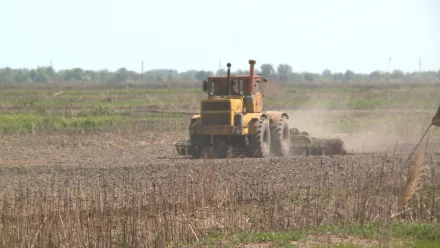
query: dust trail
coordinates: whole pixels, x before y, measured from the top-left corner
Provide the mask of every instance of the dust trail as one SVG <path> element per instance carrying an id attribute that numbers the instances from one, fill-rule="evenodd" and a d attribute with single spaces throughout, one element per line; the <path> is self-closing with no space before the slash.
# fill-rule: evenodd
<path id="1" fill-rule="evenodd" d="M 405 110 L 286 110 L 290 117 L 290 126 L 297 128 L 301 131 L 307 131 L 312 137 L 329 138 L 339 138 L 344 141 L 344 145 L 348 152 L 382 152 L 396 148 L 398 151 L 407 152 L 412 148 L 419 138 L 421 133 L 428 123 L 431 115 L 429 110 L 422 110 L 409 109 Z M 440 150 L 440 131 L 431 131 L 428 149 L 435 150 L 436 149 Z"/>

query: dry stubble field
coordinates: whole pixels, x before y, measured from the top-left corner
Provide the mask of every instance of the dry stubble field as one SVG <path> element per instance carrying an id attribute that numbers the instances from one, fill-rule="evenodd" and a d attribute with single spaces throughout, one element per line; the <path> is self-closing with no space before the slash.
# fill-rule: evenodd
<path id="1" fill-rule="evenodd" d="M 0 174 L 1 216 L 0 235 L 3 247 L 39 247 L 135 247 L 214 246 L 311 246 L 342 242 L 363 245 L 393 244 L 402 245 L 417 244 L 418 240 L 407 240 L 405 235 L 395 235 L 402 229 L 398 223 L 423 223 L 427 225 L 440 222 L 440 138 L 438 130 L 432 130 L 428 142 L 422 142 L 423 171 L 416 193 L 402 204 L 398 204 L 399 197 L 403 195 L 408 175 L 408 167 L 404 163 L 410 151 L 435 112 L 428 108 L 422 109 L 292 109 L 283 104 L 292 117 L 292 124 L 317 136 L 338 136 L 345 141 L 349 155 L 320 157 L 296 156 L 285 158 L 196 160 L 178 156 L 173 147 L 173 142 L 186 138 L 185 125 L 187 115 L 159 120 L 172 123 L 168 128 L 154 126 L 119 124 L 96 130 L 31 130 L 27 133 L 3 133 L 0 140 Z M 363 233 L 359 225 L 369 225 L 373 230 L 371 235 Z M 423 238 L 432 234 L 435 243 L 437 227 L 433 233 L 422 233 Z M 4 103 L 5 114 L 14 115 Z M 53 104 L 51 114 L 57 109 Z M 341 230 L 331 229 L 343 226 Z"/>

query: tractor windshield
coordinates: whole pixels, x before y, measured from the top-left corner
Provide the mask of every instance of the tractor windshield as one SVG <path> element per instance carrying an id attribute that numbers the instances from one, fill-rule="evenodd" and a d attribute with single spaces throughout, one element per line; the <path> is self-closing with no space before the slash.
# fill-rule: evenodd
<path id="1" fill-rule="evenodd" d="M 249 94 L 248 87 L 249 79 L 237 78 L 231 78 L 230 80 L 231 82 L 229 86 L 226 79 L 213 79 L 208 82 L 208 91 L 210 95 L 247 95 Z"/>

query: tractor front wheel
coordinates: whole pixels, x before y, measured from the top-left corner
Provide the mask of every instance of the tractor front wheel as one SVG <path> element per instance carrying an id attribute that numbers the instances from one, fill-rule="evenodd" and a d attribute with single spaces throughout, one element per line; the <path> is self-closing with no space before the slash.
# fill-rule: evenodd
<path id="1" fill-rule="evenodd" d="M 205 136 L 201 136 L 191 135 L 190 140 L 190 146 L 189 151 L 192 157 L 192 158 L 197 159 L 202 158 L 200 157 L 204 156 L 204 150 L 210 146 L 210 141 L 209 137 Z"/>
<path id="2" fill-rule="evenodd" d="M 288 120 L 284 115 L 279 121 L 278 125 L 272 129 L 271 134 L 272 141 L 271 142 L 271 151 L 274 156 L 283 157 L 285 157 L 289 155 L 290 149 L 290 131 L 289 127 Z"/>
<path id="3" fill-rule="evenodd" d="M 270 155 L 271 139 L 271 135 L 269 123 L 267 118 L 263 117 L 261 117 L 258 122 L 255 135 L 249 135 L 248 156 L 251 157 L 267 157 Z"/>

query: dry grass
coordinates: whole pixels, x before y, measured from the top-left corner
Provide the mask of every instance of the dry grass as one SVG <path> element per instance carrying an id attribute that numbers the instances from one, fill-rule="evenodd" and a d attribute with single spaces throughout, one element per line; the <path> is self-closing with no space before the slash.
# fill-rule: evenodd
<path id="1" fill-rule="evenodd" d="M 408 177 L 406 181 L 406 183 L 400 196 L 398 201 L 401 206 L 407 203 L 410 198 L 414 195 L 419 185 L 418 186 L 423 170 L 423 151 L 419 149 L 416 159 L 410 167 L 408 173 Z"/>
<path id="2" fill-rule="evenodd" d="M 323 225 L 360 224 L 386 222 L 398 196 L 403 191 L 408 210 L 394 218 L 407 221 L 427 221 L 440 220 L 439 209 L 440 172 L 438 168 L 431 170 L 428 178 L 420 187 L 419 194 L 415 193 L 415 182 L 419 180 L 420 170 L 412 169 L 406 183 L 400 179 L 406 169 L 401 166 L 402 158 L 377 157 L 373 158 L 366 156 L 362 159 L 346 158 L 324 161 L 320 158 L 304 157 L 292 158 L 294 165 L 275 159 L 266 162 L 255 160 L 227 160 L 220 163 L 213 160 L 177 163 L 164 172 L 158 165 L 138 172 L 126 169 L 123 175 L 111 174 L 100 174 L 87 183 L 69 179 L 58 181 L 54 176 L 48 185 L 38 188 L 21 186 L 12 194 L 4 194 L 1 211 L 0 234 L 3 247 L 164 247 L 168 245 L 194 242 L 215 234 L 231 235 L 235 233 L 261 231 L 270 232 L 292 230 Z M 298 174 L 309 179 L 301 181 L 293 176 Z M 142 179 L 141 174 L 148 174 L 151 180 Z M 311 172 L 311 168 L 316 168 L 317 173 Z M 414 201 L 409 198 L 418 195 Z M 417 164 L 420 168 L 420 157 Z M 300 166 L 305 169 L 294 168 Z"/>
<path id="3" fill-rule="evenodd" d="M 187 128 L 188 118 L 193 114 L 199 112 L 200 100 L 207 97 L 198 83 L 175 83 L 119 85 L 97 84 L 61 84 L 0 85 L 0 134 L 66 132 L 77 131 L 81 132 L 110 131 L 115 132 L 130 130 L 134 126 L 140 131 L 150 131 L 149 123 L 157 122 L 171 124 L 178 122 L 178 128 Z M 357 133 L 376 125 L 374 129 L 388 134 L 394 131 L 406 134 L 410 131 L 418 131 L 420 124 L 432 119 L 432 103 L 438 99 L 436 86 L 427 84 L 390 86 L 379 84 L 303 84 L 303 85 L 269 82 L 265 89 L 264 106 L 265 110 L 302 111 L 293 117 L 294 124 L 301 121 L 308 112 L 322 111 L 310 123 L 316 123 L 333 133 Z"/>
<path id="4" fill-rule="evenodd" d="M 435 116 L 433 117 L 432 124 L 440 127 L 440 105 L 437 111 Z"/>
<path id="5" fill-rule="evenodd" d="M 141 158 L 128 157 L 126 163 L 115 170 L 110 163 L 104 170 L 88 167 L 53 166 L 46 171 L 24 166 L 11 169 L 12 174 L 20 176 L 19 186 L 9 188 L 0 199 L 0 247 L 164 247 L 194 242 L 220 233 L 225 236 L 242 232 L 270 232 L 294 230 L 325 225 L 332 226 L 350 224 L 387 223 L 391 216 L 396 220 L 416 222 L 440 222 L 440 162 L 434 153 L 419 154 L 410 169 L 404 168 L 401 156 L 376 156 L 364 155 L 328 158 L 312 157 L 294 157 L 285 159 L 251 160 L 177 160 L 168 164 L 154 164 L 146 149 Z M 74 119 L 76 115 L 89 113 L 96 103 L 111 107 L 108 116 L 119 115 L 128 109 L 131 119 L 110 126 L 117 132 L 137 134 L 144 130 L 152 131 L 158 138 L 171 130 L 176 137 L 187 136 L 187 121 L 183 118 L 145 118 L 146 112 L 153 110 L 198 110 L 200 93 L 193 90 L 196 85 L 180 85 L 177 89 L 189 89 L 184 95 L 178 90 L 170 91 L 163 85 L 153 85 L 159 90 L 152 92 L 139 90 L 149 87 L 144 85 L 118 86 L 109 90 L 107 85 L 45 85 L 35 91 L 19 85 L 4 89 L 2 112 L 7 116 L 22 112 L 45 115 L 51 114 Z M 309 107 L 319 103 L 326 110 L 327 102 L 316 100 L 325 99 L 335 103 L 344 103 L 331 107 L 344 109 L 352 106 L 363 109 L 379 106 L 394 108 L 407 100 L 422 99 L 427 100 L 414 107 L 425 107 L 436 95 L 432 87 L 410 89 L 376 85 L 371 90 L 362 85 L 351 85 L 347 94 L 345 85 L 314 85 L 292 86 L 287 94 L 286 85 L 278 85 L 267 92 L 267 106 L 272 108 L 287 107 Z M 368 124 L 379 122 L 376 115 L 363 117 L 362 113 L 351 113 L 336 121 L 341 129 L 353 128 L 353 132 L 358 131 L 363 124 L 371 129 L 378 129 Z M 403 116 L 417 123 L 425 123 L 426 113 L 408 114 L 406 108 Z M 416 128 L 406 119 L 398 119 L 396 126 L 405 123 L 402 134 Z M 322 116 L 326 128 L 332 127 L 324 121 L 335 121 L 335 116 Z M 146 161 L 131 168 L 134 159 Z M 393 96 L 407 95 L 408 91 L 419 93 L 402 98 Z M 41 179 L 44 174 L 53 176 L 49 181 Z M 404 211 L 398 212 L 395 205 L 406 207 Z M 19 99 L 22 92 L 26 92 L 27 99 Z M 110 95 L 115 101 L 101 101 Z M 186 105 L 178 104 L 186 99 L 192 99 Z M 96 150 L 95 156 L 106 154 Z M 140 101 L 131 105 L 134 98 Z M 408 175 L 408 179 L 403 181 L 403 175 Z M 382 133 L 389 132 L 385 126 Z M 107 153 L 109 157 L 119 155 Z M 421 178 L 422 171 L 427 175 Z M 62 90 L 62 94 L 54 95 Z M 106 162 L 111 163 L 111 157 Z"/>

